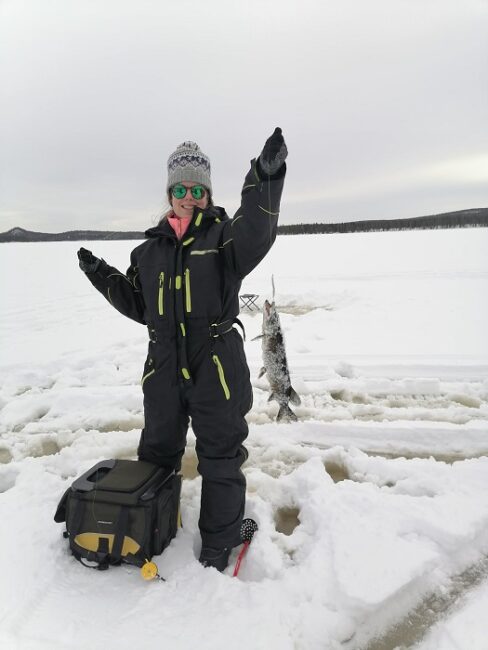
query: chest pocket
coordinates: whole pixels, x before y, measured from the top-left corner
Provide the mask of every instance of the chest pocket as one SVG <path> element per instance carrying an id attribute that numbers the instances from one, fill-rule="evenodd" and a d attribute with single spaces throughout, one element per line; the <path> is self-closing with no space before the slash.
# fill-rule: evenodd
<path id="1" fill-rule="evenodd" d="M 158 283 L 158 312 L 159 316 L 163 316 L 165 308 L 164 302 L 165 294 L 165 282 L 166 280 L 164 271 L 160 271 L 158 278 L 159 278 Z"/>
<path id="2" fill-rule="evenodd" d="M 184 267 L 185 308 L 187 313 L 195 317 L 215 318 L 220 314 L 221 308 L 221 262 L 218 249 L 209 249 L 192 249 L 186 257 Z"/>
<path id="3" fill-rule="evenodd" d="M 170 298 L 171 276 L 166 267 L 161 265 L 153 264 L 155 265 L 141 265 L 139 271 L 139 276 L 143 295 L 146 307 L 148 309 L 150 320 L 153 322 L 167 317 L 170 304 Z"/>

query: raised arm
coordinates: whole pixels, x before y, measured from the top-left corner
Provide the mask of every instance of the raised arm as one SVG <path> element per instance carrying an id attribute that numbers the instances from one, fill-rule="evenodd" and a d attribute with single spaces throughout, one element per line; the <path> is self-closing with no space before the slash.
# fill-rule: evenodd
<path id="1" fill-rule="evenodd" d="M 286 171 L 285 160 L 288 152 L 281 130 L 278 126 L 267 140 L 259 157 L 251 161 L 251 168 L 245 178 L 241 194 L 241 205 L 224 230 L 222 243 L 225 263 L 239 278 L 243 278 L 253 270 L 270 249 L 275 239 L 280 206 L 280 202 Z"/>
<path id="2" fill-rule="evenodd" d="M 131 265 L 125 275 L 114 267 L 110 266 L 102 259 L 97 258 L 88 249 L 80 248 L 78 255 L 80 267 L 95 288 L 102 293 L 112 306 L 124 315 L 144 325 L 144 303 L 137 277 L 138 271 L 134 251 L 131 255 Z"/>

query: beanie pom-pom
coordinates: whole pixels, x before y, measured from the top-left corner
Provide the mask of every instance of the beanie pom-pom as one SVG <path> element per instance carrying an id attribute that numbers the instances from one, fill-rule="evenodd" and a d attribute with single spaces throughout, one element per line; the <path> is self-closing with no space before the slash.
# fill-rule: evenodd
<path id="1" fill-rule="evenodd" d="M 183 150 L 183 149 L 191 151 L 200 152 L 200 148 L 197 143 L 196 143 L 192 141 L 186 141 L 177 146 L 176 152 Z"/>

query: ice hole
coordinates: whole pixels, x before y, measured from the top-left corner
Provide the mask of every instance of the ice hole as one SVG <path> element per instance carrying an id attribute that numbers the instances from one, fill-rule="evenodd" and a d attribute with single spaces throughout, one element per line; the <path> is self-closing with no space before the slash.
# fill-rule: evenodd
<path id="1" fill-rule="evenodd" d="M 29 449 L 29 455 L 32 457 L 40 457 L 54 455 L 60 452 L 61 449 L 56 441 L 51 439 L 46 439 L 44 440 L 36 440 L 33 445 L 31 449 Z"/>
<path id="2" fill-rule="evenodd" d="M 199 476 L 197 469 L 198 459 L 194 448 L 186 448 L 182 461 L 181 473 L 184 479 L 191 480 Z"/>
<path id="3" fill-rule="evenodd" d="M 6 448 L 0 448 L 0 464 L 6 464 L 10 463 L 12 459 L 12 455 L 10 451 Z"/>
<path id="4" fill-rule="evenodd" d="M 345 466 L 342 464 L 332 460 L 326 460 L 324 463 L 325 470 L 329 475 L 335 483 L 346 480 L 351 478 Z"/>
<path id="5" fill-rule="evenodd" d="M 276 530 L 288 536 L 292 534 L 295 529 L 299 524 L 299 510 L 294 507 L 284 507 L 277 510 L 274 516 Z"/>

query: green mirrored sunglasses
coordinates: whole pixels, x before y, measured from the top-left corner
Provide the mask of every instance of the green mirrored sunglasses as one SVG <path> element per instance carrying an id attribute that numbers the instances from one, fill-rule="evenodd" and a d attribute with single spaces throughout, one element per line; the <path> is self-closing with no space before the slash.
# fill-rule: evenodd
<path id="1" fill-rule="evenodd" d="M 187 195 L 187 191 L 190 190 L 192 196 L 195 200 L 199 200 L 204 197 L 206 192 L 206 188 L 200 185 L 196 185 L 190 188 L 188 188 L 181 184 L 175 184 L 171 189 L 172 194 L 175 198 L 179 199 L 183 199 Z"/>

